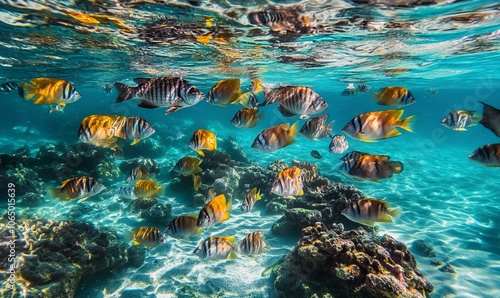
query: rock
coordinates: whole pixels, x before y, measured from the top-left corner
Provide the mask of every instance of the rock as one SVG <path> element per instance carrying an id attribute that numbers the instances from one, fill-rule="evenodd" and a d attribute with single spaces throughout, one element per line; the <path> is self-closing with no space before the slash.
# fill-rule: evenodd
<path id="1" fill-rule="evenodd" d="M 238 142 L 235 137 L 231 135 L 227 139 L 223 139 L 220 143 L 221 144 L 221 148 L 235 161 L 245 163 L 249 163 L 249 161 L 241 146 L 238 143 Z"/>
<path id="2" fill-rule="evenodd" d="M 266 206 L 266 213 L 271 214 L 275 214 L 284 212 L 287 208 L 287 205 L 276 201 L 270 201 Z"/>
<path id="3" fill-rule="evenodd" d="M 444 272 L 455 274 L 456 272 L 452 266 L 448 263 L 445 263 L 443 266 L 438 269 L 439 271 Z"/>
<path id="4" fill-rule="evenodd" d="M 300 232 L 303 228 L 311 225 L 322 220 L 322 215 L 320 211 L 316 210 L 312 210 L 301 208 L 293 208 L 285 211 L 284 217 L 282 218 L 273 225 L 271 231 L 276 235 L 292 235 L 297 233 L 297 229 Z"/>
<path id="5" fill-rule="evenodd" d="M 23 197 L 22 195 L 21 202 L 22 204 L 29 207 L 35 207 L 40 205 L 44 202 L 44 198 L 43 194 L 39 193 L 28 192 Z"/>
<path id="6" fill-rule="evenodd" d="M 130 201 L 129 206 L 133 212 L 137 212 L 143 210 L 148 209 L 155 205 L 157 203 L 157 199 L 155 198 L 142 198 L 138 199 L 134 199 Z"/>
<path id="7" fill-rule="evenodd" d="M 277 297 L 323 297 L 327 296 L 336 297 L 423 297 L 433 291 L 433 286 L 418 272 L 416 261 L 405 245 L 386 235 L 381 237 L 374 236 L 361 229 L 343 232 L 337 224 L 334 230 L 330 230 L 322 223 L 318 222 L 313 226 L 305 228 L 302 232 L 303 236 L 296 245 L 292 252 L 271 268 Z M 393 255 L 399 256 L 393 259 Z"/>
<path id="8" fill-rule="evenodd" d="M 144 264 L 145 258 L 146 248 L 143 246 L 133 246 L 128 249 L 128 255 L 129 265 L 133 267 L 138 268 Z"/>
<path id="9" fill-rule="evenodd" d="M 412 244 L 411 249 L 417 254 L 424 257 L 436 257 L 436 253 L 432 246 L 425 241 L 423 240 L 416 240 L 412 242 Z"/>
<path id="10" fill-rule="evenodd" d="M 158 175 L 160 171 L 159 165 L 155 160 L 148 158 L 144 158 L 140 157 L 142 158 L 129 159 L 124 161 L 120 164 L 119 169 L 126 175 L 128 175 L 133 168 L 140 166 L 148 169 L 148 172 L 152 174 Z"/>
<path id="11" fill-rule="evenodd" d="M 141 212 L 140 217 L 148 220 L 155 224 L 166 227 L 169 223 L 171 220 L 171 216 L 172 206 L 169 204 L 163 204 L 159 203 L 159 204 L 154 205 L 151 207 L 146 209 Z"/>
<path id="12" fill-rule="evenodd" d="M 132 158 L 137 156 L 141 156 L 147 158 L 159 158 L 163 156 L 167 152 L 168 152 L 167 148 L 163 145 L 161 143 L 156 137 L 148 137 L 150 138 L 143 139 L 135 145 L 131 146 L 125 145 L 123 149 L 124 154 L 124 158 Z"/>

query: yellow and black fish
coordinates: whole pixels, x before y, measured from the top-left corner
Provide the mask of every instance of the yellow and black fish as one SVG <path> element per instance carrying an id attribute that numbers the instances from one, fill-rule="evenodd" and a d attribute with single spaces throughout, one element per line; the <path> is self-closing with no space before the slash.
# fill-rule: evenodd
<path id="1" fill-rule="evenodd" d="M 235 127 L 240 128 L 250 128 L 256 126 L 258 120 L 262 119 L 263 115 L 262 114 L 258 114 L 259 110 L 252 108 L 244 108 L 240 110 L 239 110 L 232 119 L 231 122 Z"/>
<path id="2" fill-rule="evenodd" d="M 405 106 L 415 103 L 416 101 L 412 94 L 407 88 L 403 87 L 393 86 L 381 88 L 379 93 L 374 92 L 373 97 L 374 100 L 378 100 L 378 104 L 382 105 L 398 107 Z"/>
<path id="3" fill-rule="evenodd" d="M 301 170 L 297 167 L 291 167 L 283 170 L 278 174 L 275 180 L 272 185 L 271 192 L 279 196 L 287 198 L 295 199 L 295 196 L 302 196 L 304 192 L 303 191 L 303 183 L 301 175 Z"/>
<path id="4" fill-rule="evenodd" d="M 199 246 L 192 252 L 197 255 L 203 259 L 232 259 L 237 258 L 233 251 L 233 244 L 237 239 L 233 236 L 212 236 L 214 237 L 209 237 L 202 241 Z"/>
<path id="5" fill-rule="evenodd" d="M 238 100 L 242 94 L 240 82 L 240 79 L 236 78 L 231 78 L 229 79 L 225 79 L 218 82 L 211 88 L 207 96 L 207 102 L 214 105 L 221 106 L 225 106 L 229 104 L 236 104 L 239 102 Z"/>
<path id="6" fill-rule="evenodd" d="M 155 129 L 144 119 L 139 117 L 125 117 L 117 121 L 113 127 L 114 131 L 114 136 L 125 139 L 131 139 L 135 140 L 130 145 L 136 145 L 140 140 L 145 139 L 155 133 Z"/>
<path id="7" fill-rule="evenodd" d="M 217 143 L 215 134 L 209 130 L 202 129 L 198 129 L 200 130 L 195 131 L 189 143 L 189 147 L 196 151 L 200 156 L 204 156 L 204 154 L 202 150 L 209 150 L 209 151 L 217 149 Z"/>
<path id="8" fill-rule="evenodd" d="M 113 148 L 118 147 L 117 140 L 115 136 L 115 128 L 116 124 L 126 118 L 125 116 L 111 115 L 91 115 L 84 118 L 81 123 L 79 129 L 78 134 L 78 138 L 83 142 L 88 143 L 107 148 Z"/>
<path id="9" fill-rule="evenodd" d="M 470 159 L 487 166 L 496 167 L 500 167 L 500 144 L 490 144 L 479 147 L 471 154 L 469 156 Z"/>
<path id="10" fill-rule="evenodd" d="M 256 201 L 261 199 L 260 190 L 256 187 L 254 187 L 247 195 L 244 199 L 241 206 L 241 211 L 244 212 L 250 212 L 253 207 Z"/>
<path id="11" fill-rule="evenodd" d="M 390 157 L 382 155 L 375 155 L 365 154 L 361 152 L 356 152 L 356 154 L 348 154 L 351 158 L 345 156 L 342 164 L 339 170 L 346 175 L 354 179 L 361 180 L 365 180 L 377 182 L 381 179 L 392 177 L 394 173 L 398 174 L 402 172 L 403 168 L 403 164 L 398 161 L 389 161 Z"/>
<path id="12" fill-rule="evenodd" d="M 154 173 L 150 173 L 149 169 L 147 167 L 139 165 L 131 169 L 126 181 L 131 182 L 139 180 L 145 180 L 153 178 L 155 178 L 156 175 Z"/>
<path id="13" fill-rule="evenodd" d="M 297 123 L 293 124 L 290 128 L 290 123 L 285 123 L 267 129 L 261 132 L 255 139 L 251 147 L 258 150 L 265 152 L 273 152 L 277 150 L 285 147 L 295 142 L 293 138 L 296 136 L 296 131 Z"/>
<path id="14" fill-rule="evenodd" d="M 83 176 L 81 177 L 71 178 L 63 181 L 60 188 L 50 188 L 49 191 L 52 197 L 58 199 L 66 201 L 68 200 L 79 199 L 78 203 L 79 203 L 103 191 L 106 187 L 93 178 L 88 176 Z"/>
<path id="15" fill-rule="evenodd" d="M 259 254 L 260 253 L 267 247 L 267 245 L 264 241 L 264 236 L 262 231 L 256 231 L 249 234 L 236 246 L 234 248 L 236 252 L 241 253 L 247 255 Z"/>
<path id="16" fill-rule="evenodd" d="M 183 215 L 175 218 L 170 222 L 165 231 L 165 234 L 175 238 L 182 238 L 186 239 L 190 237 L 198 234 L 202 232 L 202 228 L 198 227 L 196 223 L 197 223 L 197 215 Z"/>
<path id="17" fill-rule="evenodd" d="M 165 243 L 165 240 L 161 233 L 158 229 L 153 227 L 144 226 L 139 228 L 137 232 L 133 234 L 133 245 L 141 245 L 149 247 L 152 247 L 157 246 L 163 243 Z"/>
<path id="18" fill-rule="evenodd" d="M 173 169 L 174 171 L 183 175 L 184 176 L 193 175 L 201 172 L 203 170 L 199 167 L 203 160 L 193 157 L 182 157 L 176 164 Z"/>
<path id="19" fill-rule="evenodd" d="M 197 222 L 197 226 L 206 229 L 211 227 L 218 223 L 222 222 L 230 218 L 228 211 L 232 209 L 232 204 L 231 200 L 227 200 L 223 193 L 214 198 L 202 208 L 198 216 Z"/>
<path id="20" fill-rule="evenodd" d="M 133 194 L 135 198 L 155 198 L 163 195 L 164 193 L 164 186 L 160 185 L 156 181 L 152 180 L 138 180 L 135 184 L 133 190 Z"/>
<path id="21" fill-rule="evenodd" d="M 393 218 L 399 218 L 402 212 L 401 208 L 398 207 L 394 208 L 388 208 L 391 206 L 388 202 L 371 198 L 363 199 L 351 203 L 348 207 L 343 210 L 341 214 L 343 215 L 352 221 L 360 223 L 364 225 L 370 226 L 374 226 L 376 222 L 393 222 Z"/>
<path id="22" fill-rule="evenodd" d="M 199 175 L 193 175 L 193 184 L 195 191 L 199 191 L 198 190 L 202 183 L 201 176 Z"/>

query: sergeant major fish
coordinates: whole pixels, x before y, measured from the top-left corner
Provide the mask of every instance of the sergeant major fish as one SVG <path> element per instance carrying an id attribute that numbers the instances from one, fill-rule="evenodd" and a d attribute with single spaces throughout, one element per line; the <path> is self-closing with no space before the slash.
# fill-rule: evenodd
<path id="1" fill-rule="evenodd" d="M 310 139 L 315 140 L 328 137 L 332 129 L 333 121 L 326 125 L 326 121 L 329 116 L 328 114 L 316 117 L 310 119 L 304 124 L 300 130 L 300 133 L 304 136 Z"/>
<path id="2" fill-rule="evenodd" d="M 392 177 L 394 173 L 398 174 L 402 172 L 403 168 L 403 164 L 398 161 L 389 161 L 390 157 L 381 155 L 372 155 L 368 154 L 364 155 L 359 154 L 358 156 L 353 156 L 353 158 L 346 159 L 340 167 L 340 171 L 350 177 L 357 180 L 367 180 L 377 182 L 383 178 L 388 178 Z"/>
<path id="3" fill-rule="evenodd" d="M 393 222 L 393 218 L 399 218 L 402 212 L 401 208 L 398 207 L 394 208 L 388 208 L 391 206 L 388 202 L 371 198 L 363 199 L 350 203 L 351 204 L 340 213 L 352 221 L 360 223 L 364 225 L 370 226 L 374 226 L 376 222 Z"/>
<path id="4" fill-rule="evenodd" d="M 258 115 L 258 111 L 257 109 L 249 108 L 244 108 L 240 110 L 239 110 L 232 119 L 231 122 L 235 127 L 240 128 L 250 128 L 256 126 L 258 120 L 262 119 L 263 115 L 261 114 Z"/>
<path id="5" fill-rule="evenodd" d="M 260 190 L 256 187 L 254 187 L 247 195 L 244 199 L 241 206 L 241 211 L 243 212 L 247 212 L 251 211 L 256 201 L 260 200 L 261 199 Z"/>
<path id="6" fill-rule="evenodd" d="M 138 229 L 136 233 L 133 234 L 133 245 L 143 245 L 149 247 L 153 247 L 161 244 L 165 242 L 165 240 L 161 233 L 158 229 L 153 227 L 143 226 Z"/>
<path id="7" fill-rule="evenodd" d="M 165 114 L 172 113 L 182 108 L 192 106 L 198 103 L 204 98 L 204 94 L 195 87 L 182 78 L 176 77 L 164 77 L 160 78 L 137 78 L 133 80 L 139 85 L 135 87 L 128 86 L 117 82 L 113 84 L 117 87 L 119 94 L 115 102 L 116 103 L 122 102 L 137 97 L 141 99 L 138 105 L 139 107 L 151 109 L 162 107 L 169 107 Z"/>
<path id="8" fill-rule="evenodd" d="M 209 130 L 200 129 L 196 131 L 195 131 L 192 136 L 189 143 L 189 147 L 196 151 L 200 156 L 205 156 L 203 151 L 201 150 L 209 150 L 209 151 L 217 149 L 217 143 L 215 134 Z"/>
<path id="9" fill-rule="evenodd" d="M 283 86 L 273 89 L 265 89 L 264 94 L 265 100 L 263 106 L 274 103 L 278 103 L 278 108 L 284 117 L 292 117 L 290 116 L 300 115 L 300 119 L 308 119 L 311 115 L 323 112 L 328 108 L 328 104 L 314 91 L 311 88 L 302 86 Z"/>
<path id="10" fill-rule="evenodd" d="M 75 199 L 79 198 L 78 203 L 79 203 L 103 191 L 106 187 L 93 178 L 88 176 L 82 176 L 68 179 L 62 182 L 61 188 L 49 188 L 48 190 L 51 196 L 58 199 L 66 201 Z"/>
<path id="11" fill-rule="evenodd" d="M 175 165 L 173 169 L 174 171 L 183 175 L 184 176 L 193 175 L 201 172 L 200 164 L 202 163 L 202 160 L 194 157 L 182 157 Z"/>
<path id="12" fill-rule="evenodd" d="M 272 185 L 271 192 L 279 196 L 287 198 L 295 199 L 295 196 L 302 196 L 304 192 L 303 191 L 303 185 L 300 168 L 296 167 L 291 167 L 283 170 L 278 174 L 275 180 Z"/>
<path id="13" fill-rule="evenodd" d="M 155 178 L 156 175 L 154 173 L 150 173 L 148 168 L 144 166 L 139 165 L 131 169 L 131 170 L 126 180 L 127 182 L 131 182 L 139 180 L 144 180 L 152 178 Z"/>
<path id="14" fill-rule="evenodd" d="M 228 211 L 230 211 L 232 205 L 231 200 L 227 200 L 223 193 L 214 198 L 201 209 L 197 221 L 197 226 L 206 229 L 211 227 L 218 223 L 222 222 L 226 220 L 230 217 Z"/>
<path id="15" fill-rule="evenodd" d="M 155 133 L 155 129 L 144 119 L 139 117 L 124 117 L 113 126 L 114 132 L 114 136 L 119 137 L 125 139 L 131 139 L 135 140 L 130 145 L 136 145 L 140 140 L 145 139 L 149 137 Z"/>
<path id="16" fill-rule="evenodd" d="M 415 103 L 416 101 L 413 95 L 408 89 L 404 87 L 391 86 L 380 89 L 379 93 L 374 92 L 373 97 L 374 100 L 378 100 L 378 104 L 382 105 L 398 107 L 405 106 Z"/>
<path id="17" fill-rule="evenodd" d="M 181 215 L 183 216 L 178 216 L 171 221 L 165 230 L 165 234 L 175 238 L 181 238 L 186 239 L 190 237 L 198 234 L 202 232 L 202 228 L 198 227 L 196 223 L 197 221 L 197 215 Z"/>
<path id="18" fill-rule="evenodd" d="M 285 123 L 267 129 L 261 132 L 255 139 L 251 147 L 258 150 L 265 152 L 273 152 L 277 150 L 285 147 L 295 142 L 293 138 L 296 134 L 297 122 L 290 127 L 289 123 Z"/>
<path id="19" fill-rule="evenodd" d="M 235 259 L 236 257 L 233 251 L 233 244 L 237 239 L 233 236 L 213 236 L 207 238 L 200 243 L 193 253 L 197 255 L 203 259 Z"/>
<path id="20" fill-rule="evenodd" d="M 493 132 L 496 136 L 500 137 L 500 110 L 493 107 L 485 103 L 481 102 L 480 103 L 483 104 L 483 115 L 482 119 L 479 123 L 483 125 L 486 128 Z"/>
<path id="21" fill-rule="evenodd" d="M 500 144 L 490 144 L 479 147 L 471 154 L 469 156 L 470 159 L 487 166 L 496 167 L 500 167 Z"/>
<path id="22" fill-rule="evenodd" d="M 467 126 L 468 127 L 476 125 L 477 121 L 481 120 L 481 116 L 475 116 L 475 111 L 465 110 L 457 110 L 449 113 L 442 119 L 441 124 L 446 127 L 459 131 L 465 131 Z"/>
<path id="23" fill-rule="evenodd" d="M 241 253 L 247 255 L 259 254 L 260 253 L 267 247 L 267 245 L 264 241 L 264 236 L 262 231 L 255 231 L 245 236 L 245 238 L 236 246 L 234 248 L 236 252 Z"/>
<path id="24" fill-rule="evenodd" d="M 160 185 L 156 181 L 152 180 L 137 180 L 134 186 L 133 190 L 133 194 L 135 198 L 140 198 L 138 199 L 147 198 L 155 198 L 163 195 L 164 193 L 164 186 Z"/>

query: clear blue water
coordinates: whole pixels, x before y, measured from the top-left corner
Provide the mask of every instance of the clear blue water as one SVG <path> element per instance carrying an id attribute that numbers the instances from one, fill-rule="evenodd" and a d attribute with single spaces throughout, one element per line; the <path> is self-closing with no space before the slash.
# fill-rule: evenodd
<path id="1" fill-rule="evenodd" d="M 127 3 L 112 1 L 1 1 L 0 6 L 0 82 L 25 81 L 37 77 L 55 77 L 71 81 L 83 98 L 66 106 L 64 113 L 49 113 L 48 106 L 36 106 L 13 93 L 0 93 L 0 153 L 13 153 L 15 149 L 26 145 L 34 152 L 44 143 L 79 142 L 76 136 L 81 119 L 91 114 L 113 114 L 145 117 L 158 131 L 151 137 L 166 146 L 165 154 L 157 160 L 165 174 L 181 156 L 195 154 L 187 145 L 190 136 L 198 128 L 211 129 L 221 138 L 235 136 L 250 160 L 265 166 L 278 158 L 290 163 L 294 158 L 317 164 L 321 173 L 332 181 L 355 185 L 369 197 L 386 199 L 403 210 L 403 216 L 393 224 L 380 224 L 380 234 L 387 233 L 410 246 L 415 239 L 424 239 L 436 249 L 439 259 L 453 266 L 455 274 L 438 271 L 427 259 L 416 255 L 420 270 L 436 288 L 431 297 L 500 297 L 500 253 L 499 169 L 486 167 L 468 159 L 468 155 L 481 145 L 499 143 L 499 138 L 479 124 L 459 133 L 439 124 L 444 115 L 455 109 L 481 110 L 480 100 L 500 109 L 500 13 L 497 1 L 439 1 L 434 5 L 403 7 L 372 6 L 351 1 L 337 1 L 333 4 L 321 4 L 328 1 L 275 1 L 276 5 L 303 5 L 310 21 L 329 25 L 333 32 L 312 32 L 287 41 L 285 36 L 267 34 L 270 27 L 248 24 L 247 13 L 268 6 L 267 1 L 251 1 L 256 5 L 245 7 L 238 1 L 200 1 L 202 6 L 194 7 L 181 0 L 179 6 L 149 1 L 131 1 Z M 402 173 L 379 183 L 353 181 L 339 172 L 339 157 L 328 153 L 329 140 L 311 141 L 299 135 L 294 144 L 273 153 L 258 152 L 250 147 L 258 132 L 273 125 L 298 120 L 283 117 L 272 104 L 261 109 L 265 116 L 256 127 L 244 130 L 233 127 L 229 122 L 240 106 L 232 105 L 222 108 L 203 102 L 166 116 L 163 108 L 152 110 L 138 108 L 135 100 L 113 105 L 117 92 L 105 94 L 102 86 L 115 81 L 132 84 L 135 77 L 159 77 L 169 75 L 182 76 L 205 93 L 219 80 L 232 77 L 242 78 L 244 88 L 249 86 L 251 77 L 257 76 L 269 84 L 292 84 L 312 87 L 328 102 L 330 119 L 335 120 L 334 133 L 338 133 L 351 118 L 363 112 L 387 109 L 371 99 L 372 93 L 385 86 L 406 86 L 418 102 L 405 108 L 404 116 L 416 115 L 414 133 L 405 132 L 399 137 L 368 143 L 348 139 L 351 150 L 390 155 L 392 159 L 402 161 L 405 167 Z M 285 239 L 271 235 L 270 228 L 281 215 L 268 215 L 257 202 L 255 212 L 245 214 L 235 211 L 229 220 L 190 242 L 171 239 L 167 244 L 148 251 L 144 267 L 112 277 L 115 287 L 91 280 L 76 293 L 76 297 L 91 297 L 108 286 L 107 293 L 117 297 L 126 289 L 145 288 L 151 294 L 173 296 L 185 290 L 213 296 L 221 291 L 228 296 L 269 296 L 271 287 L 261 273 L 293 248 L 296 239 Z M 262 229 L 272 249 L 257 257 L 205 263 L 191 253 L 198 241 L 212 234 L 234 235 L 240 239 L 255 229 Z M 194 24 L 204 33 L 211 31 L 205 20 L 211 16 L 219 31 L 231 32 L 232 38 L 212 39 L 206 44 L 180 36 L 159 44 L 147 43 L 137 33 L 138 28 L 156 21 L 162 16 L 176 19 L 178 26 Z M 142 224 L 137 215 L 123 210 L 111 212 L 103 208 L 119 199 L 114 197 L 87 200 L 96 210 L 80 219 L 112 227 L 122 235 Z M 46 217 L 64 219 L 73 204 L 49 201 L 29 211 Z M 173 215 L 199 212 L 200 208 L 178 194 L 168 193 L 159 200 L 173 205 Z M 339 96 L 350 82 L 367 84 L 369 91 L 348 97 Z M 68 11 L 92 14 L 101 24 L 93 24 L 71 16 Z M 188 137 L 166 144 L 167 137 L 179 131 Z M 317 150 L 324 156 L 320 161 L 311 157 L 310 150 Z M 391 28 L 390 22 L 407 22 L 403 28 Z M 254 28 L 264 32 L 257 36 L 248 34 Z M 117 187 L 123 183 L 124 177 L 109 187 Z M 46 181 L 48 185 L 57 186 L 59 181 Z M 170 183 L 161 174 L 160 183 Z M 473 13 L 475 17 L 462 18 Z"/>

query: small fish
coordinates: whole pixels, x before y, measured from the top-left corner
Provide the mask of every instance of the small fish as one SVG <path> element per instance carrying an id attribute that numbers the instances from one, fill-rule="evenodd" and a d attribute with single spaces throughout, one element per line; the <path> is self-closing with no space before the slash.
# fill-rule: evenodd
<path id="1" fill-rule="evenodd" d="M 393 86 L 389 87 L 381 88 L 379 93 L 374 92 L 373 97 L 374 100 L 378 100 L 378 104 L 381 105 L 397 107 L 406 106 L 415 103 L 416 101 L 414 97 L 410 91 L 404 87 L 400 87 Z"/>
<path id="2" fill-rule="evenodd" d="M 260 104 L 255 96 L 255 95 L 250 92 L 246 92 L 239 97 L 237 101 L 241 104 L 246 108 L 256 109 Z"/>
<path id="3" fill-rule="evenodd" d="M 436 94 L 437 92 L 437 90 L 435 89 L 427 89 L 427 93 L 428 92 L 431 94 Z"/>
<path id="4" fill-rule="evenodd" d="M 278 103 L 278 108 L 284 117 L 292 117 L 290 116 L 300 115 L 300 119 L 308 119 L 311 115 L 323 112 L 328 108 L 328 104 L 314 91 L 311 88 L 302 86 L 283 86 L 273 89 L 264 89 L 264 96 L 265 100 L 263 106 L 274 103 Z"/>
<path id="5" fill-rule="evenodd" d="M 210 90 L 207 96 L 207 102 L 211 104 L 224 107 L 229 104 L 236 104 L 239 102 L 238 100 L 242 94 L 241 90 L 240 79 L 236 78 L 232 78 L 230 79 L 225 79 L 220 81 L 213 86 Z"/>
<path id="6" fill-rule="evenodd" d="M 352 95 L 356 94 L 357 90 L 353 83 L 349 83 L 347 87 L 341 92 L 341 96 L 354 96 Z"/>
<path id="7" fill-rule="evenodd" d="M 359 84 L 357 87 L 357 91 L 360 92 L 362 92 L 363 93 L 368 91 L 369 89 L 369 87 L 367 85 L 363 84 Z"/>
<path id="8" fill-rule="evenodd" d="M 111 84 L 105 84 L 103 88 L 103 89 L 105 93 L 105 94 L 109 94 L 113 91 L 112 90 L 113 85 Z"/>
<path id="9" fill-rule="evenodd" d="M 237 239 L 233 236 L 212 236 L 214 237 L 209 237 L 202 241 L 199 246 L 192 252 L 197 255 L 203 259 L 235 259 L 236 257 L 233 251 L 233 244 Z"/>
<path id="10" fill-rule="evenodd" d="M 98 146 L 108 148 L 115 148 L 119 146 L 117 142 L 117 138 L 115 136 L 115 129 L 116 125 L 127 118 L 125 116 L 111 115 L 91 115 L 84 118 L 81 123 L 79 128 L 78 135 L 79 140 L 85 143 L 89 143 Z"/>
<path id="11" fill-rule="evenodd" d="M 364 180 L 378 182 L 379 179 L 392 177 L 394 173 L 398 174 L 402 172 L 403 168 L 403 164 L 398 161 L 389 161 L 390 157 L 381 155 L 373 155 L 368 154 L 364 155 L 352 156 L 355 158 L 344 160 L 344 161 L 339 170 L 346 175 L 357 180 Z"/>
<path id="12" fill-rule="evenodd" d="M 165 234 L 170 236 L 174 238 L 180 238 L 187 239 L 192 236 L 200 234 L 203 228 L 197 227 L 196 221 L 197 222 L 197 215 L 183 215 L 175 218 L 170 222 L 165 231 Z"/>
<path id="13" fill-rule="evenodd" d="M 176 77 L 164 77 L 160 78 L 135 78 L 134 81 L 139 85 L 135 87 L 128 86 L 117 82 L 113 83 L 117 88 L 119 93 L 118 97 L 114 103 L 118 103 L 129 100 L 135 97 L 140 98 L 141 100 L 138 105 L 139 107 L 151 109 L 162 107 L 169 107 L 165 114 L 169 114 L 183 108 L 195 105 L 204 98 L 204 94 L 195 87 L 182 78 Z"/>
<path id="14" fill-rule="evenodd" d="M 329 152 L 333 154 L 341 154 L 345 152 L 349 147 L 349 145 L 346 139 L 343 135 L 338 134 L 333 136 L 331 141 L 329 145 Z"/>
<path id="15" fill-rule="evenodd" d="M 375 222 L 393 222 L 393 218 L 399 218 L 402 212 L 401 207 L 392 208 L 388 208 L 391 206 L 388 202 L 371 198 L 366 199 L 362 199 L 351 203 L 348 207 L 343 210 L 341 214 L 348 218 L 349 220 L 365 225 L 373 227 L 375 224 Z"/>
<path id="16" fill-rule="evenodd" d="M 151 178 L 155 178 L 156 174 L 150 173 L 148 168 L 144 166 L 137 166 L 133 168 L 132 168 L 126 180 L 127 182 L 131 182 L 139 180 L 146 180 Z"/>
<path id="17" fill-rule="evenodd" d="M 10 91 L 17 90 L 18 92 L 22 92 L 22 90 L 17 82 L 5 82 L 0 85 L 0 91 L 7 93 L 12 92 Z M 22 97 L 22 94 L 21 95 Z"/>
<path id="18" fill-rule="evenodd" d="M 62 182 L 61 188 L 49 188 L 48 190 L 51 196 L 51 197 L 65 201 L 79 198 L 78 203 L 82 202 L 90 197 L 95 195 L 103 191 L 106 187 L 93 178 L 88 176 L 82 176 L 68 179 Z"/>
<path id="19" fill-rule="evenodd" d="M 322 156 L 319 151 L 315 150 L 312 150 L 311 152 L 311 156 L 317 159 L 321 159 L 322 157 Z"/>
<path id="20" fill-rule="evenodd" d="M 118 188 L 117 193 L 119 197 L 131 199 L 135 198 L 134 195 L 134 186 L 128 185 L 123 185 Z"/>
<path id="21" fill-rule="evenodd" d="M 260 253 L 267 247 L 267 245 L 264 241 L 264 236 L 262 231 L 256 231 L 249 234 L 236 246 L 234 248 L 236 252 L 241 253 L 247 255 L 259 254 Z"/>
<path id="22" fill-rule="evenodd" d="M 483 125 L 486 128 L 493 132 L 496 136 L 500 137 L 500 110 L 493 107 L 485 103 L 481 102 L 480 103 L 483 104 L 483 115 L 482 119 L 479 123 Z"/>
<path id="23" fill-rule="evenodd" d="M 71 103 L 75 102 L 82 97 L 76 90 L 71 83 L 64 80 L 51 78 L 35 78 L 30 80 L 30 83 L 20 82 L 19 93 L 25 100 L 33 100 L 33 104 L 46 104 L 50 105 L 55 104 L 56 108 L 52 108 L 51 111 L 63 111 L 65 105 Z"/>
<path id="24" fill-rule="evenodd" d="M 265 152 L 273 152 L 277 150 L 285 147 L 295 142 L 296 141 L 292 138 L 296 136 L 296 131 L 297 123 L 293 124 L 291 128 L 289 123 L 285 123 L 267 129 L 261 132 L 255 139 L 251 147 L 258 150 Z"/>
<path id="25" fill-rule="evenodd" d="M 222 222 L 226 220 L 230 217 L 228 211 L 230 211 L 232 205 L 231 200 L 227 200 L 223 193 L 214 198 L 202 208 L 198 216 L 197 222 L 197 226 L 203 228 L 207 229 L 213 226 L 218 223 Z"/>
<path id="26" fill-rule="evenodd" d="M 173 169 L 174 171 L 183 175 L 184 176 L 193 175 L 201 172 L 203 170 L 199 167 L 203 160 L 193 157 L 182 157 L 176 164 Z"/>
<path id="27" fill-rule="evenodd" d="M 135 140 L 130 144 L 133 145 L 137 144 L 140 140 L 145 139 L 149 137 L 155 133 L 155 129 L 144 119 L 139 117 L 121 117 L 113 126 L 114 136 L 125 139 L 131 139 Z"/>
<path id="28" fill-rule="evenodd" d="M 113 148 L 111 152 L 111 156 L 118 159 L 123 159 L 124 157 L 124 152 L 122 148 L 119 143 L 117 143 L 113 145 Z"/>
<path id="29" fill-rule="evenodd" d="M 253 94 L 257 94 L 263 91 L 262 80 L 263 79 L 252 79 L 251 84 L 249 88 Z"/>
<path id="30" fill-rule="evenodd" d="M 402 110 L 387 110 L 385 111 L 370 112 L 361 114 L 352 119 L 342 130 L 345 133 L 352 138 L 367 142 L 371 142 L 380 139 L 399 136 L 401 133 L 395 127 L 400 127 L 408 131 L 413 132 L 411 127 L 414 116 L 411 116 L 401 120 L 399 119 L 404 111 Z"/>
<path id="31" fill-rule="evenodd" d="M 231 122 L 235 127 L 240 128 L 250 128 L 256 126 L 258 120 L 262 119 L 263 115 L 261 114 L 257 115 L 258 111 L 257 109 L 249 108 L 244 108 L 240 110 L 239 110 L 232 119 Z"/>
<path id="32" fill-rule="evenodd" d="M 273 181 L 271 192 L 275 194 L 286 198 L 295 199 L 295 196 L 302 196 L 304 192 L 303 191 L 303 184 L 301 176 L 301 172 L 300 168 L 296 167 L 291 167 L 283 170 L 278 174 L 274 182 Z"/>
<path id="33" fill-rule="evenodd" d="M 256 201 L 261 200 L 261 196 L 260 191 L 257 187 L 254 187 L 247 195 L 244 199 L 241 206 L 241 211 L 243 212 L 247 212 L 251 211 Z"/>
<path id="34" fill-rule="evenodd" d="M 316 117 L 310 119 L 304 124 L 300 130 L 300 133 L 304 136 L 310 139 L 315 140 L 328 137 L 330 132 L 331 132 L 334 121 L 330 122 L 327 126 L 325 125 L 326 121 L 329 116 L 328 114 Z"/>
<path id="35" fill-rule="evenodd" d="M 476 111 L 464 110 L 457 110 L 451 112 L 444 117 L 441 122 L 443 126 L 459 131 L 465 131 L 467 126 L 468 127 L 476 125 L 479 120 L 481 120 L 481 116 L 475 116 Z"/>
<path id="36" fill-rule="evenodd" d="M 164 187 L 160 185 L 159 186 L 157 181 L 151 180 L 139 180 L 135 183 L 133 191 L 134 197 L 139 199 L 144 198 L 155 198 L 163 195 L 164 193 Z"/>
<path id="37" fill-rule="evenodd" d="M 144 226 L 139 228 L 137 232 L 133 234 L 133 245 L 141 245 L 149 247 L 152 247 L 157 246 L 163 243 L 165 243 L 165 239 L 163 237 L 161 233 L 158 229 L 153 227 Z"/>
<path id="38" fill-rule="evenodd" d="M 473 153 L 469 155 L 469 158 L 479 163 L 483 164 L 487 166 L 496 167 L 500 167 L 500 144 L 489 144 L 480 147 L 473 152 Z"/>
<path id="39" fill-rule="evenodd" d="M 206 204 L 211 201 L 211 200 L 217 196 L 215 189 L 215 188 L 212 187 L 208 189 L 204 202 Z"/>
<path id="40" fill-rule="evenodd" d="M 193 183 L 195 191 L 199 191 L 198 190 L 202 183 L 201 176 L 197 175 L 193 175 Z"/>
<path id="41" fill-rule="evenodd" d="M 209 151 L 217 149 L 217 143 L 215 134 L 209 130 L 200 129 L 196 131 L 195 131 L 192 136 L 189 143 L 189 147 L 196 151 L 200 156 L 205 156 L 202 150 L 209 150 Z"/>

